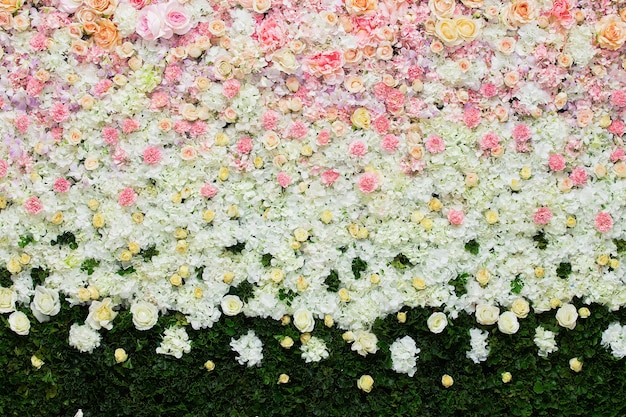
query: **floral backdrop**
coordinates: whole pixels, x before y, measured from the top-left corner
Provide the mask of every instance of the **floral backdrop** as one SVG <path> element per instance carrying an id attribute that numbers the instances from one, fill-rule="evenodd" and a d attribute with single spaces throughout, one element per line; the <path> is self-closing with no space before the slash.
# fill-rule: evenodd
<path id="1" fill-rule="evenodd" d="M 565 332 L 594 312 L 571 303 L 576 298 L 616 310 L 626 305 L 626 289 L 621 254 L 626 247 L 626 155 L 622 138 L 626 130 L 626 10 L 619 1 L 555 0 L 328 0 L 304 3 L 290 0 L 216 1 L 0 0 L 0 227 L 0 262 L 10 277 L 0 289 L 0 309 L 12 331 L 27 338 L 33 321 L 53 323 L 63 303 L 89 311 L 62 336 L 80 352 L 93 352 L 124 310 L 130 311 L 136 333 L 151 329 L 162 316 L 179 312 L 185 320 L 164 330 L 157 353 L 181 357 L 194 346 L 186 329 L 209 329 L 225 317 L 242 315 L 281 322 L 303 333 L 299 345 L 303 362 L 319 362 L 331 354 L 316 329 L 336 326 L 357 355 L 375 354 L 379 348 L 372 326 L 376 319 L 395 313 L 400 324 L 407 320 L 404 308 L 430 308 L 427 327 L 439 334 L 463 312 L 475 315 L 476 328 L 468 329 L 469 358 L 478 364 L 489 356 L 489 327 L 513 335 L 530 312 L 552 315 Z M 263 343 L 251 328 L 229 342 L 239 364 L 263 365 Z M 394 371 L 414 375 L 420 345 L 408 334 L 389 346 Z M 616 321 L 604 331 L 601 343 L 617 357 L 626 356 L 626 328 Z M 554 332 L 540 326 L 533 333 L 538 355 L 546 356 L 558 349 Z M 357 387 L 369 392 L 374 380 L 364 374 Z M 291 349 L 293 337 L 280 337 L 280 345 Z M 572 357 L 571 368 L 579 372 L 583 364 Z M 120 363 L 128 358 L 122 349 L 114 355 Z M 445 374 L 441 384 L 451 386 L 452 378 Z"/>

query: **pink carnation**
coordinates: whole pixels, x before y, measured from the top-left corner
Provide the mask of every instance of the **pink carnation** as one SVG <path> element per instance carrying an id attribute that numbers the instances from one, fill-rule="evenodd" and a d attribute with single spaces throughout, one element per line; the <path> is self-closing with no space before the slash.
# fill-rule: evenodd
<path id="1" fill-rule="evenodd" d="M 253 147 L 253 143 L 251 138 L 249 137 L 242 137 L 239 141 L 237 147 L 237 151 L 241 154 L 248 154 L 252 151 Z"/>
<path id="2" fill-rule="evenodd" d="M 152 146 L 145 148 L 143 152 L 143 162 L 146 164 L 150 165 L 154 165 L 158 164 L 161 160 L 162 156 L 161 151 L 157 148 L 153 146 Z"/>
<path id="3" fill-rule="evenodd" d="M 367 194 L 371 193 L 376 190 L 379 186 L 379 180 L 378 175 L 372 172 L 368 172 L 361 174 L 358 180 L 358 184 L 359 188 L 362 192 Z"/>
<path id="4" fill-rule="evenodd" d="M 30 120 L 28 116 L 25 114 L 19 114 L 14 120 L 14 124 L 17 129 L 23 134 L 26 133 L 30 124 Z"/>
<path id="5" fill-rule="evenodd" d="M 626 157 L 626 154 L 622 148 L 617 148 L 617 149 L 613 151 L 610 155 L 610 157 L 611 161 L 615 163 L 616 162 L 622 160 Z"/>
<path id="6" fill-rule="evenodd" d="M 60 123 L 64 122 L 69 116 L 69 110 L 62 103 L 58 102 L 57 101 L 50 109 L 50 113 L 52 117 L 55 122 Z"/>
<path id="7" fill-rule="evenodd" d="M 118 202 L 120 206 L 126 207 L 130 206 L 135 203 L 136 199 L 137 199 L 137 195 L 133 189 L 131 188 L 125 188 L 125 189 L 121 191 L 118 198 Z"/>
<path id="8" fill-rule="evenodd" d="M 168 83 L 173 84 L 177 83 L 182 77 L 183 72 L 179 65 L 171 64 L 166 67 L 164 74 L 165 78 L 165 79 Z"/>
<path id="9" fill-rule="evenodd" d="M 496 133 L 490 132 L 483 136 L 483 137 L 480 143 L 480 146 L 481 150 L 485 151 L 494 149 L 498 147 L 499 145 L 499 138 Z"/>
<path id="10" fill-rule="evenodd" d="M 444 140 L 439 136 L 434 135 L 429 137 L 425 142 L 425 146 L 428 152 L 432 154 L 437 154 L 441 153 L 446 150 L 446 146 Z"/>
<path id="11" fill-rule="evenodd" d="M 0 160 L 0 178 L 3 178 L 7 176 L 8 172 L 9 164 L 4 160 Z"/>
<path id="12" fill-rule="evenodd" d="M 481 86 L 480 91 L 482 93 L 485 98 L 489 98 L 494 97 L 497 93 L 497 87 L 492 83 L 486 83 Z"/>
<path id="13" fill-rule="evenodd" d="M 331 185 L 339 178 L 340 174 L 339 172 L 333 169 L 332 169 L 325 171 L 321 174 L 321 178 L 324 185 L 329 186 Z"/>
<path id="14" fill-rule="evenodd" d="M 241 85 L 239 81 L 238 80 L 233 78 L 234 79 L 229 79 L 223 82 L 222 87 L 223 85 L 223 95 L 230 99 L 234 97 L 239 93 Z"/>
<path id="15" fill-rule="evenodd" d="M 516 143 L 516 150 L 519 152 L 528 152 L 529 150 L 528 143 L 530 139 L 532 134 L 530 128 L 526 125 L 521 123 L 516 125 L 513 129 L 512 134 L 514 139 Z"/>
<path id="16" fill-rule="evenodd" d="M 558 154 L 551 154 L 549 157 L 549 166 L 552 171 L 562 171 L 565 167 L 566 163 L 565 159 L 562 155 Z"/>
<path id="17" fill-rule="evenodd" d="M 548 224 L 551 220 L 553 215 L 549 207 L 541 207 L 535 212 L 533 220 L 535 224 L 540 225 L 544 225 Z"/>
<path id="18" fill-rule="evenodd" d="M 27 94 L 32 97 L 36 97 L 40 95 L 43 90 L 44 86 L 44 83 L 38 79 L 34 77 L 30 77 L 28 81 L 28 83 L 26 89 Z"/>
<path id="19" fill-rule="evenodd" d="M 459 210 L 452 209 L 448 211 L 447 216 L 449 222 L 453 225 L 460 225 L 463 223 L 464 219 L 464 215 L 463 211 Z"/>
<path id="20" fill-rule="evenodd" d="M 202 187 L 200 191 L 202 196 L 206 198 L 211 198 L 215 196 L 217 194 L 218 190 L 216 187 L 209 183 L 205 183 Z"/>
<path id="21" fill-rule="evenodd" d="M 350 155 L 354 157 L 362 157 L 366 155 L 368 151 L 367 146 L 364 142 L 360 141 L 355 141 L 351 143 L 350 142 L 349 149 Z"/>
<path id="22" fill-rule="evenodd" d="M 201 120 L 196 120 L 196 121 L 192 123 L 190 128 L 189 133 L 193 138 L 198 137 L 204 134 L 208 131 L 208 128 L 207 123 Z"/>
<path id="23" fill-rule="evenodd" d="M 617 90 L 612 93 L 611 98 L 611 104 L 614 106 L 621 108 L 626 107 L 626 92 L 622 90 Z"/>
<path id="24" fill-rule="evenodd" d="M 113 84 L 112 80 L 106 79 L 102 79 L 93 87 L 93 91 L 95 95 L 99 96 L 105 93 L 110 89 Z"/>
<path id="25" fill-rule="evenodd" d="M 133 119 L 124 119 L 122 122 L 122 131 L 127 134 L 131 133 L 139 128 L 139 122 Z"/>
<path id="26" fill-rule="evenodd" d="M 288 187 L 291 184 L 292 180 L 290 176 L 283 172 L 280 172 L 277 176 L 277 180 L 280 186 L 284 188 Z"/>
<path id="27" fill-rule="evenodd" d="M 106 143 L 111 146 L 115 146 L 117 144 L 119 137 L 119 131 L 111 127 L 103 127 L 102 132 L 103 138 L 105 142 Z"/>
<path id="28" fill-rule="evenodd" d="M 28 198 L 23 204 L 24 207 L 27 212 L 32 215 L 35 215 L 39 213 L 43 210 L 43 205 L 39 199 L 35 196 Z"/>
<path id="29" fill-rule="evenodd" d="M 42 51 L 46 49 L 47 49 L 47 38 L 44 34 L 40 32 L 33 36 L 29 42 L 30 47 L 35 51 Z"/>
<path id="30" fill-rule="evenodd" d="M 275 129 L 277 125 L 277 121 L 279 120 L 279 115 L 276 111 L 269 110 L 263 114 L 262 123 L 263 127 L 267 130 L 271 130 Z"/>
<path id="31" fill-rule="evenodd" d="M 375 131 L 380 134 L 387 132 L 391 125 L 391 123 L 389 119 L 383 115 L 382 115 L 378 117 L 373 121 L 372 126 Z"/>
<path id="32" fill-rule="evenodd" d="M 624 133 L 626 129 L 626 125 L 620 120 L 613 120 L 611 124 L 608 128 L 608 131 L 618 136 L 622 136 Z"/>
<path id="33" fill-rule="evenodd" d="M 602 233 L 606 233 L 610 231 L 613 227 L 613 220 L 610 214 L 606 212 L 599 212 L 595 219 L 595 226 L 598 231 Z"/>
<path id="34" fill-rule="evenodd" d="M 392 134 L 387 134 L 383 139 L 381 143 L 381 147 L 388 152 L 392 153 L 396 151 L 396 150 L 399 145 L 399 140 L 396 136 Z"/>
<path id="35" fill-rule="evenodd" d="M 66 179 L 62 177 L 60 177 L 55 180 L 53 187 L 53 190 L 58 193 L 65 193 L 69 190 L 71 186 L 71 182 Z"/>
<path id="36" fill-rule="evenodd" d="M 481 111 L 474 107 L 468 107 L 464 112 L 463 116 L 463 120 L 467 127 L 471 128 L 475 128 L 480 124 L 481 118 Z"/>
<path id="37" fill-rule="evenodd" d="M 570 178 L 575 186 L 582 186 L 586 184 L 587 178 L 588 176 L 586 172 L 583 168 L 579 167 L 573 169 L 570 175 Z"/>
<path id="38" fill-rule="evenodd" d="M 307 125 L 303 122 L 298 120 L 291 124 L 288 135 L 293 138 L 296 139 L 300 139 L 304 138 L 307 134 L 308 133 L 308 129 Z"/>
<path id="39" fill-rule="evenodd" d="M 327 130 L 323 130 L 318 133 L 317 140 L 318 145 L 323 146 L 327 145 L 330 141 L 330 132 Z"/>

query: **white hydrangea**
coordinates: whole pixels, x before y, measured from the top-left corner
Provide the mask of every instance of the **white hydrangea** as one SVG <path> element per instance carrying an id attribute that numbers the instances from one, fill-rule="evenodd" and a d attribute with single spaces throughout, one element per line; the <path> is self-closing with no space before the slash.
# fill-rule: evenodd
<path id="1" fill-rule="evenodd" d="M 471 350 L 466 352 L 466 357 L 470 359 L 477 364 L 486 360 L 490 352 L 487 341 L 488 336 L 489 332 L 476 328 L 472 328 L 474 329 L 470 329 L 470 338 L 471 336 L 470 344 L 472 348 Z"/>
<path id="2" fill-rule="evenodd" d="M 619 322 L 615 322 L 610 324 L 607 329 L 603 333 L 601 342 L 602 346 L 608 349 L 610 348 L 612 352 L 612 355 L 620 359 L 626 357 L 626 326 L 621 326 Z"/>
<path id="3" fill-rule="evenodd" d="M 405 336 L 405 337 L 397 339 L 390 347 L 391 356 L 393 365 L 392 366 L 393 370 L 399 373 L 406 373 L 408 376 L 413 377 L 416 371 L 416 362 L 421 349 L 418 348 L 414 339 L 409 336 Z"/>
<path id="4" fill-rule="evenodd" d="M 75 323 L 71 327 L 69 333 L 69 344 L 77 349 L 81 352 L 87 352 L 92 353 L 94 349 L 100 346 L 101 336 L 98 331 L 87 325 L 79 325 Z"/>
<path id="5" fill-rule="evenodd" d="M 182 357 L 183 353 L 189 353 L 191 349 L 191 345 L 188 334 L 184 328 L 176 326 L 173 326 L 165 330 L 161 345 L 156 349 L 156 353 L 174 356 L 179 359 Z"/>
<path id="6" fill-rule="evenodd" d="M 232 338 L 230 344 L 232 350 L 238 353 L 237 359 L 238 363 L 242 365 L 246 364 L 250 367 L 260 364 L 263 358 L 262 348 L 263 346 L 262 341 L 258 338 L 253 330 L 249 330 L 247 334 L 242 336 L 238 339 Z"/>
<path id="7" fill-rule="evenodd" d="M 302 352 L 301 356 L 305 361 L 307 363 L 314 362 L 318 362 L 322 360 L 322 359 L 326 359 L 329 355 L 326 344 L 324 340 L 313 336 L 309 340 L 308 342 L 302 345 L 300 349 Z"/>
<path id="8" fill-rule="evenodd" d="M 540 325 L 536 330 L 534 341 L 539 349 L 538 354 L 540 356 L 545 357 L 549 354 L 557 351 L 558 349 L 555 339 L 556 334 L 554 332 L 546 330 Z"/>

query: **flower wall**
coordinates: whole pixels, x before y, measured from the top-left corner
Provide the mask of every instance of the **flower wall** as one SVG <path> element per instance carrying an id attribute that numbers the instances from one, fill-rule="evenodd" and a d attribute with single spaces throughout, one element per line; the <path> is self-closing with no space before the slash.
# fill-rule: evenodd
<path id="1" fill-rule="evenodd" d="M 53 322 L 65 304 L 83 315 L 61 336 L 81 352 L 93 352 L 129 310 L 135 332 L 149 331 L 164 317 L 178 312 L 183 318 L 164 331 L 156 352 L 180 358 L 194 346 L 186 329 L 210 331 L 216 323 L 240 316 L 277 321 L 302 333 L 302 361 L 320 362 L 332 355 L 318 329 L 337 327 L 355 355 L 367 356 L 380 350 L 373 324 L 391 313 L 406 323 L 408 310 L 425 307 L 429 332 L 440 335 L 461 314 L 474 315 L 475 325 L 466 329 L 467 357 L 477 364 L 489 357 L 488 330 L 514 335 L 529 314 L 548 312 L 565 332 L 594 312 L 571 303 L 575 299 L 617 310 L 626 303 L 622 258 L 625 248 L 626 155 L 623 144 L 626 110 L 626 10 L 615 1 L 580 1 L 328 0 L 303 4 L 287 0 L 157 2 L 97 0 L 22 1 L 2 0 L 0 7 L 0 137 L 0 262 L 3 266 L 0 308 L 11 330 L 26 337 L 33 322 Z M 249 366 L 264 365 L 263 343 L 252 329 L 241 329 L 230 341 L 234 360 Z M 419 364 L 420 344 L 406 334 L 392 342 L 390 369 L 413 376 Z M 531 336 L 541 357 L 558 350 L 554 332 L 539 325 Z M 613 323 L 600 342 L 623 358 L 626 336 L 619 323 Z M 359 389 L 370 392 L 369 378 L 359 378 Z M 286 350 L 294 339 L 280 336 Z"/>

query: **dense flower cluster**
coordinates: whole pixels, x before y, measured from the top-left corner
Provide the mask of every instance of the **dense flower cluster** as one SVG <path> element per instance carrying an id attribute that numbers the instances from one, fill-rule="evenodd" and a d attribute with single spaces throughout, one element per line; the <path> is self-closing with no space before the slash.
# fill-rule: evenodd
<path id="1" fill-rule="evenodd" d="M 561 0 L 324 0 L 307 4 L 284 0 L 162 0 L 31 0 L 1 2 L 0 14 L 0 265 L 10 273 L 12 285 L 0 288 L 0 308 L 18 334 L 28 334 L 27 318 L 17 311 L 30 308 L 38 321 L 53 320 L 63 302 L 90 306 L 84 325 L 72 329 L 71 343 L 84 352 L 96 348 L 98 338 L 88 332 L 111 329 L 120 310 L 130 308 L 137 330 L 148 330 L 168 311 L 180 311 L 194 329 L 209 328 L 225 314 L 280 319 L 288 315 L 301 333 L 315 332 L 316 318 L 349 331 L 353 350 L 364 356 L 378 351 L 376 336 L 368 331 L 375 319 L 411 306 L 438 309 L 427 325 L 437 334 L 461 311 L 475 314 L 478 323 L 513 335 L 530 309 L 541 313 L 564 305 L 556 316 L 561 326 L 573 330 L 577 318 L 568 303 L 575 297 L 616 309 L 626 305 L 626 287 L 621 259 L 626 239 L 626 153 L 622 139 L 626 130 L 625 11 L 617 1 Z M 187 349 L 183 334 L 167 334 L 161 352 L 177 355 Z M 481 361 L 487 351 L 481 334 L 472 333 L 472 359 Z M 555 350 L 548 332 L 538 331 L 536 340 L 542 355 Z M 307 361 L 323 358 L 325 350 L 313 343 L 303 353 Z M 246 301 L 233 293 L 248 285 Z"/>

